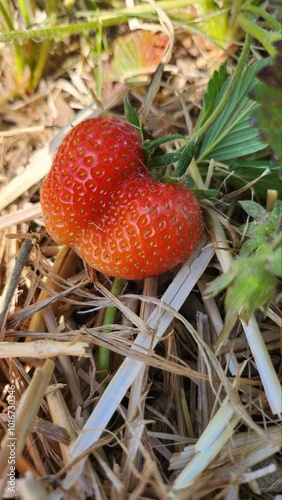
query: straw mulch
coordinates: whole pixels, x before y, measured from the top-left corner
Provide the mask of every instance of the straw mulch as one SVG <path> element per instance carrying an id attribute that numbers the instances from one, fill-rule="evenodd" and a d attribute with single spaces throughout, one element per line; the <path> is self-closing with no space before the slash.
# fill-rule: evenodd
<path id="1" fill-rule="evenodd" d="M 0 351 L 1 417 L 0 485 L 2 498 L 48 499 L 72 498 L 119 499 L 273 499 L 281 490 L 281 430 L 279 416 L 279 364 L 281 359 L 280 316 L 276 305 L 270 304 L 265 318 L 260 310 L 247 325 L 239 320 L 224 346 L 215 344 L 224 324 L 224 296 L 217 300 L 205 298 L 205 285 L 232 263 L 234 247 L 239 245 L 238 236 L 226 214 L 215 207 L 205 211 L 206 234 L 197 252 L 180 268 L 157 278 L 125 283 L 123 293 L 117 299 L 110 294 L 111 279 L 86 268 L 81 260 L 68 247 L 58 247 L 46 233 L 42 222 L 39 198 L 41 182 L 50 167 L 53 153 L 70 126 L 95 112 L 99 107 L 93 100 L 93 71 L 90 63 L 76 57 L 41 81 L 37 93 L 2 103 L 0 139 L 1 162 L 0 225 L 1 297 Z M 143 116 L 146 130 L 155 137 L 174 132 L 191 133 L 211 70 L 211 55 L 179 33 L 173 59 L 154 88 L 148 86 L 149 76 L 140 85 L 110 84 L 104 89 L 103 107 L 121 116 L 126 93 L 137 107 L 148 106 Z M 111 352 L 111 371 L 101 384 L 97 379 L 96 360 L 99 346 L 107 346 Z M 109 305 L 117 306 L 116 322 L 105 330 L 103 323 L 104 310 Z M 8 71 L 3 58 L 1 72 L 8 86 Z M 270 362 L 265 373 L 263 360 L 268 357 Z M 16 421 L 11 423 L 14 405 L 16 409 Z M 15 475 L 7 476 L 15 462 Z M 236 200 L 236 194 L 229 193 L 231 202 Z"/>

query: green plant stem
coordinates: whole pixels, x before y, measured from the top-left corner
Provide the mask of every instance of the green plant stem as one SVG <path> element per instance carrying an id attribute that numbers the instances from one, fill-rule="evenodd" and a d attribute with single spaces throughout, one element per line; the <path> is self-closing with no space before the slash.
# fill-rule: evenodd
<path id="1" fill-rule="evenodd" d="M 271 57 L 275 56 L 277 52 L 273 44 L 276 40 L 277 41 L 281 39 L 281 34 L 279 33 L 268 31 L 261 27 L 257 25 L 255 17 L 251 14 L 246 13 L 238 15 L 238 22 L 243 29 L 247 33 L 256 39 L 260 42 Z"/>
<path id="2" fill-rule="evenodd" d="M 39 55 L 35 69 L 32 76 L 31 85 L 32 89 L 35 90 L 38 85 L 45 67 L 49 54 L 49 50 L 51 45 L 51 39 L 47 39 L 40 43 L 40 50 Z"/>
<path id="3" fill-rule="evenodd" d="M 263 9 L 254 5 L 248 5 L 242 9 L 242 11 L 247 12 L 251 12 L 262 18 L 266 20 L 267 22 L 271 27 L 279 32 L 281 31 L 281 25 L 273 16 Z"/>
<path id="4" fill-rule="evenodd" d="M 145 3 L 136 5 L 132 8 L 126 8 L 119 11 L 101 11 L 97 13 L 95 20 L 87 22 L 79 22 L 72 24 L 68 24 L 64 26 L 49 27 L 37 29 L 32 29 L 24 31 L 14 31 L 0 35 L 0 42 L 6 43 L 7 42 L 18 41 L 26 39 L 40 39 L 57 37 L 55 39 L 60 39 L 72 34 L 76 34 L 96 29 L 100 26 L 104 27 L 111 26 L 125 22 L 126 22 L 133 17 L 147 17 L 152 14 L 156 14 L 155 6 Z M 156 4 L 165 11 L 184 7 L 193 4 L 193 0 L 162 0 Z"/>
<path id="5" fill-rule="evenodd" d="M 1 3 L 0 1 L 0 13 L 1 13 L 9 31 L 13 31 L 14 29 L 14 27 L 11 18 L 10 14 L 5 8 L 2 1 Z"/>
<path id="6" fill-rule="evenodd" d="M 34 91 L 39 83 L 41 78 L 49 56 L 50 48 L 52 44 L 52 38 L 48 38 L 42 41 L 40 45 L 39 55 L 33 74 L 31 81 L 31 86 Z M 48 0 L 46 3 L 46 10 L 48 18 L 52 26 L 56 30 L 55 23 L 56 25 L 58 3 L 53 0 Z"/>
<path id="7" fill-rule="evenodd" d="M 103 51 L 103 27 L 100 25 L 96 31 L 95 37 L 96 47 L 96 71 L 94 72 L 96 81 L 96 92 L 98 100 L 101 101 L 102 99 L 103 81 L 103 77 L 104 73 L 102 67 L 103 62 L 102 64 L 103 57 L 102 59 Z"/>
<path id="8" fill-rule="evenodd" d="M 194 181 L 198 189 L 205 189 L 205 185 L 204 183 L 201 175 L 196 162 L 194 158 L 193 158 L 189 166 L 189 173 L 190 175 Z"/>
<path id="9" fill-rule="evenodd" d="M 230 0 L 223 0 L 220 4 L 220 8 L 218 3 L 213 0 L 201 0 L 197 2 L 197 8 L 199 13 L 199 17 L 203 19 L 200 24 L 205 35 L 209 35 L 212 39 L 217 40 L 223 42 L 226 40 L 228 29 L 229 7 Z"/>
<path id="10" fill-rule="evenodd" d="M 17 82 L 20 82 L 23 73 L 24 65 L 24 59 L 23 55 L 22 50 L 19 44 L 15 40 L 14 44 L 15 60 L 16 72 L 15 74 Z M 2 14 L 3 18 L 4 19 L 6 24 L 9 31 L 14 31 L 14 26 L 12 22 L 10 14 L 5 8 L 2 1 L 1 3 L 0 1 L 0 14 Z M 5 35 L 9 36 L 10 32 Z"/>
<path id="11" fill-rule="evenodd" d="M 241 77 L 243 71 L 247 65 L 250 50 L 251 42 L 251 36 L 247 33 L 244 44 L 239 60 L 229 84 L 226 91 L 218 105 L 211 115 L 200 129 L 192 135 L 191 140 L 199 141 L 202 138 L 224 110 L 227 104 L 230 99 L 235 88 L 238 82 Z"/>
<path id="12" fill-rule="evenodd" d="M 105 379 L 109 371 L 110 361 L 110 350 L 106 347 L 100 346 L 98 354 L 97 371 L 97 378 L 100 383 Z M 107 326 L 114 323 L 117 309 L 115 306 L 110 306 L 106 308 L 104 319 L 103 322 L 103 326 Z M 112 295 L 117 296 L 120 294 L 124 284 L 124 280 L 119 278 L 115 278 L 112 286 L 111 291 Z M 105 334 L 109 333 L 106 328 L 103 332 Z"/>
<path id="13" fill-rule="evenodd" d="M 29 14 L 26 0 L 18 0 L 18 6 L 25 23 L 25 27 L 26 29 L 30 28 L 31 24 L 30 18 Z"/>
<path id="14" fill-rule="evenodd" d="M 234 0 L 230 2 L 229 28 L 229 32 L 230 40 L 232 40 L 236 41 L 241 40 L 244 35 L 240 26 L 238 23 L 238 17 L 241 12 L 242 12 L 244 5 L 246 2 L 246 0 Z"/>

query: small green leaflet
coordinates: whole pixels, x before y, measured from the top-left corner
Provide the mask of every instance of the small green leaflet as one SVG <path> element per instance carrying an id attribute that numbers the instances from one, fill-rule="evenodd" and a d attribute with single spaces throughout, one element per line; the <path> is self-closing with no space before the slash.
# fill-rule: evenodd
<path id="1" fill-rule="evenodd" d="M 226 293 L 225 304 L 226 316 L 224 330 L 229 333 L 234 325 L 238 315 L 247 322 L 253 313 L 261 306 L 266 310 L 277 286 L 277 279 L 275 275 L 269 271 L 269 267 L 273 264 L 269 259 L 268 252 L 262 254 L 244 258 L 240 258 L 234 262 L 229 271 L 219 276 L 208 285 L 206 292 L 206 297 L 214 296 L 224 289 L 228 288 Z"/>
<path id="2" fill-rule="evenodd" d="M 164 144 L 168 143 L 172 141 L 179 140 L 183 140 L 186 138 L 182 135 L 178 134 L 172 134 L 167 136 L 166 136 L 155 139 L 150 141 L 146 140 L 144 141 L 143 146 L 145 149 L 149 150 L 153 150 L 158 147 Z"/>
<path id="3" fill-rule="evenodd" d="M 250 97 L 255 101 L 260 104 L 252 113 L 252 122 L 259 128 L 261 140 L 268 143 L 273 153 L 272 164 L 281 166 L 282 162 L 282 77 L 281 67 L 282 63 L 282 40 L 275 43 L 277 50 L 277 55 L 272 59 L 270 63 L 260 70 L 258 74 L 259 83 L 250 91 Z"/>
<path id="4" fill-rule="evenodd" d="M 218 198 L 222 196 L 222 192 L 218 191 L 220 190 L 212 189 L 206 189 L 190 188 L 198 199 L 209 200 L 213 200 Z"/>
<path id="5" fill-rule="evenodd" d="M 277 276 L 277 277 L 282 278 L 282 247 L 281 244 L 279 248 L 278 248 L 268 256 L 268 258 L 265 267 L 270 273 Z"/>
<path id="6" fill-rule="evenodd" d="M 171 152 L 173 153 L 169 153 L 158 156 L 152 158 L 147 161 L 146 165 L 148 169 L 164 166 L 166 166 L 176 162 L 179 160 L 180 154 L 179 152 Z"/>
<path id="7" fill-rule="evenodd" d="M 269 246 L 275 239 L 281 213 L 282 205 L 282 201 L 278 200 L 271 212 L 266 211 L 261 205 L 253 201 L 247 200 L 239 202 L 246 213 L 254 219 L 254 220 L 241 228 L 243 232 L 246 226 L 246 238 L 240 250 L 240 256 L 245 257 L 250 255 L 254 252 L 258 253 L 268 248 L 268 254 L 271 253 Z"/>
<path id="8" fill-rule="evenodd" d="M 203 106 L 199 115 L 195 129 L 195 133 L 201 128 L 210 116 L 214 110 L 217 97 L 225 82 L 228 76 L 226 68 L 226 64 L 225 63 L 220 66 L 219 70 L 214 72 L 211 78 L 208 83 L 207 88 L 203 100 Z"/>
<path id="9" fill-rule="evenodd" d="M 138 113 L 131 105 L 129 102 L 128 98 L 126 97 L 124 101 L 124 108 L 126 117 L 129 123 L 136 128 L 140 136 L 142 141 L 143 141 L 143 134 L 142 129 L 139 118 Z"/>
<path id="10" fill-rule="evenodd" d="M 225 109 L 208 131 L 203 139 L 197 160 L 213 159 L 217 161 L 223 161 L 232 160 L 259 151 L 267 146 L 259 140 L 257 129 L 250 125 L 250 119 L 253 112 L 260 106 L 248 97 L 248 93 L 251 88 L 255 88 L 258 82 L 256 75 L 268 61 L 258 61 L 244 71 L 238 84 Z M 216 98 L 213 105 L 213 110 L 217 106 L 226 90 L 230 80 L 226 80 Z"/>
<path id="11" fill-rule="evenodd" d="M 190 141 L 184 148 L 181 153 L 174 175 L 176 177 L 180 177 L 184 175 L 187 171 L 188 167 L 190 164 L 195 154 L 197 148 L 197 144 L 196 141 Z"/>
<path id="12" fill-rule="evenodd" d="M 235 260 L 229 270 L 219 276 L 209 284 L 206 290 L 207 297 L 216 295 L 227 288 L 225 300 L 226 317 L 223 332 L 228 335 L 235 323 L 238 315 L 247 322 L 253 313 L 260 307 L 266 309 L 275 293 L 278 283 L 278 279 L 282 274 L 282 249 L 281 245 L 282 235 L 279 226 L 281 214 L 282 202 L 278 199 L 272 211 L 268 212 L 255 201 L 241 201 L 240 203 L 247 214 L 255 220 L 246 225 L 246 239 L 241 249 L 239 258 Z"/>

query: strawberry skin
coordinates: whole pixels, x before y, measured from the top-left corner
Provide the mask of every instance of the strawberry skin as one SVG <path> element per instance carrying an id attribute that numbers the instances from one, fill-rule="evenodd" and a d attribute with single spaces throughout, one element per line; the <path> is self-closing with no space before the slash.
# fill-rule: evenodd
<path id="1" fill-rule="evenodd" d="M 140 138 L 136 130 L 129 124 L 112 116 L 104 114 L 95 118 L 86 120 L 73 129 L 63 141 L 56 154 L 49 174 L 44 181 L 41 192 L 41 201 L 44 221 L 48 232 L 59 243 L 69 244 L 88 265 L 108 275 L 128 279 L 139 279 L 161 274 L 173 268 L 187 259 L 197 247 L 203 234 L 203 221 L 199 204 L 194 194 L 184 187 L 176 184 L 162 184 L 155 181 L 144 165 Z"/>
<path id="2" fill-rule="evenodd" d="M 141 162 L 143 156 L 139 135 L 134 128 L 122 121 L 106 115 L 101 115 L 96 118 L 86 120 L 74 128 L 65 138 L 61 144 L 53 161 L 52 167 L 42 186 L 41 197 L 42 208 L 46 226 L 49 232 L 56 241 L 63 243 L 72 244 L 79 230 L 86 224 L 93 219 L 94 210 L 103 210 L 103 200 L 110 187 L 122 182 L 132 170 L 139 168 L 139 158 Z"/>

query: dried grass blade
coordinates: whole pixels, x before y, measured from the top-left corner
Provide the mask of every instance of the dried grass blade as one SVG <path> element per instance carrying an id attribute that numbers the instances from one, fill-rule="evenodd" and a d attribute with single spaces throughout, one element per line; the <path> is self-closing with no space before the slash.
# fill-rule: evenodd
<path id="1" fill-rule="evenodd" d="M 15 425 L 15 429 L 13 437 L 16 443 L 16 461 L 21 455 L 24 448 L 27 435 L 31 432 L 45 392 L 50 382 L 55 365 L 53 361 L 47 360 L 42 367 L 37 367 L 30 384 L 21 399 L 16 414 Z M 0 453 L 0 470 L 4 472 L 8 466 L 8 461 L 10 450 L 7 445 L 10 438 L 9 434 L 7 433 L 2 443 L 2 447 Z"/>
<path id="2" fill-rule="evenodd" d="M 38 341 L 24 343 L 8 342 L 0 342 L 0 358 L 11 358 L 18 357 L 23 358 L 27 357 L 28 358 L 43 359 L 60 356 L 60 355 L 89 357 L 89 345 L 85 342 L 67 342 L 48 340 L 36 340 Z"/>
<path id="3" fill-rule="evenodd" d="M 30 221 L 40 216 L 41 216 L 41 205 L 39 202 L 32 205 L 8 215 L 3 215 L 0 219 L 0 232 L 8 228 L 12 225 L 16 225 L 20 224 L 24 222 Z"/>
<path id="4" fill-rule="evenodd" d="M 257 369 L 260 375 L 267 398 L 271 409 L 274 414 L 277 413 L 281 419 L 282 415 L 282 390 L 281 385 L 272 363 L 270 355 L 267 349 L 258 325 L 256 320 L 253 315 L 247 324 L 242 318 L 241 323 L 243 327 L 247 340 L 254 357 Z"/>
<path id="5" fill-rule="evenodd" d="M 238 423 L 240 419 L 239 415 L 233 415 L 234 411 L 233 407 L 226 401 L 226 402 L 218 411 L 193 448 L 194 455 L 189 463 L 178 476 L 173 485 L 169 498 L 174 499 L 176 493 L 190 487 L 197 479 L 200 473 L 204 471 L 209 464 L 216 456 L 228 440 L 232 435 L 235 427 Z"/>
<path id="6" fill-rule="evenodd" d="M 78 261 L 78 257 L 71 248 L 65 245 L 60 250 L 53 264 L 52 269 L 53 276 L 56 275 L 63 279 L 67 279 L 73 275 L 73 271 Z M 41 309 L 36 312 L 31 319 L 29 327 L 30 331 L 44 331 L 45 327 L 45 323 L 44 316 Z M 61 286 L 57 281 L 53 279 L 48 277 L 46 281 L 46 285 L 56 292 L 61 291 Z M 38 298 L 38 302 L 43 301 L 47 298 L 50 297 L 50 293 L 42 289 Z M 52 307 L 54 314 L 59 306 L 59 302 L 56 302 Z"/>
<path id="7" fill-rule="evenodd" d="M 51 164 L 51 157 L 49 152 L 49 148 L 50 147 L 46 146 L 35 153 L 32 157 L 28 165 L 24 171 L 19 175 L 11 180 L 8 185 L 1 189 L 0 194 L 0 211 L 7 207 L 7 206 L 13 202 L 27 190 L 34 185 L 40 181 L 48 172 L 50 168 Z"/>
<path id="8" fill-rule="evenodd" d="M 73 458 L 77 457 L 87 449 L 91 447 L 99 438 L 112 415 L 118 407 L 121 400 L 132 383 L 143 367 L 144 363 L 127 357 L 106 389 L 90 417 L 72 447 L 71 452 Z M 209 246 L 203 250 L 204 240 L 197 253 L 193 255 L 181 269 L 163 296 L 162 300 L 178 311 L 213 256 L 213 251 Z M 154 347 L 163 335 L 173 318 L 173 313 L 165 311 L 163 313 L 160 308 L 156 307 L 150 316 L 148 322 L 149 328 L 156 328 L 156 333 L 153 339 L 149 336 L 140 332 L 132 348 L 138 350 L 138 346 L 149 347 Z"/>
<path id="9" fill-rule="evenodd" d="M 15 292 L 17 286 L 24 266 L 31 250 L 33 246 L 33 242 L 30 240 L 26 240 L 23 244 L 20 251 L 9 281 L 7 287 L 0 303 L 1 310 L 0 313 L 0 339 L 2 340 L 4 337 L 4 330 L 6 321 L 9 311 L 9 305 Z M 2 299 L 3 303 L 1 305 Z"/>
<path id="10" fill-rule="evenodd" d="M 258 371 L 268 400 L 272 413 L 282 415 L 282 389 L 277 375 L 256 320 L 253 315 L 247 324 L 241 317 L 240 319 L 253 355 L 256 362 Z M 228 271 L 233 262 L 233 258 L 222 227 L 217 218 L 210 211 L 209 216 L 211 227 L 211 233 L 215 248 L 216 254 L 224 272 Z M 219 337 L 220 346 L 226 341 L 229 331 L 227 329 L 225 337 Z"/>
<path id="11" fill-rule="evenodd" d="M 25 477 L 21 479 L 17 480 L 17 495 L 19 495 L 21 499 L 26 500 L 48 500 L 49 496 L 47 492 L 42 485 L 40 481 L 36 478 L 29 472 L 27 472 Z"/>

